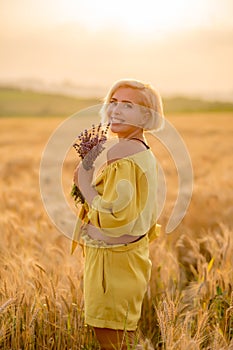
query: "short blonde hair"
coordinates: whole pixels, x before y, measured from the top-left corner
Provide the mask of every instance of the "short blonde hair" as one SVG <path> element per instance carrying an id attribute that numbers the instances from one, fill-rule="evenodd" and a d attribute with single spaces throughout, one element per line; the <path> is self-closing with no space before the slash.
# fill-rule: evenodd
<path id="1" fill-rule="evenodd" d="M 138 90 L 141 94 L 143 102 L 142 101 L 142 106 L 147 107 L 150 113 L 150 117 L 147 121 L 143 128 L 147 130 L 157 130 L 162 128 L 164 122 L 163 107 L 162 100 L 160 95 L 154 88 L 151 84 L 147 83 L 134 79 L 122 79 L 115 82 L 110 89 L 107 94 L 104 100 L 104 103 L 102 107 L 100 112 L 102 117 L 101 121 L 105 123 L 107 115 L 106 114 L 107 108 L 113 95 L 119 88 L 126 87 Z"/>

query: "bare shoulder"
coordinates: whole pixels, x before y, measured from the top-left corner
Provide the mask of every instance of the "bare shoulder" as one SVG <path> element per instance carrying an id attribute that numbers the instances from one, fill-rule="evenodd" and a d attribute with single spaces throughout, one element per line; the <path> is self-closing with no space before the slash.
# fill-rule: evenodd
<path id="1" fill-rule="evenodd" d="M 110 148 L 107 153 L 107 158 L 108 164 L 109 164 L 117 160 L 133 155 L 133 154 L 141 152 L 145 150 L 145 149 L 144 145 L 134 140 L 122 140 Z"/>

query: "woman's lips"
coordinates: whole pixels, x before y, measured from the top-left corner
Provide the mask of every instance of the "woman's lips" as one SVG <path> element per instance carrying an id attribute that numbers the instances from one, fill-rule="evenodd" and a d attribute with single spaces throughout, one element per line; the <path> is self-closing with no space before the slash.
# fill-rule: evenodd
<path id="1" fill-rule="evenodd" d="M 111 119 L 111 124 L 120 124 L 124 123 L 124 119 Z"/>

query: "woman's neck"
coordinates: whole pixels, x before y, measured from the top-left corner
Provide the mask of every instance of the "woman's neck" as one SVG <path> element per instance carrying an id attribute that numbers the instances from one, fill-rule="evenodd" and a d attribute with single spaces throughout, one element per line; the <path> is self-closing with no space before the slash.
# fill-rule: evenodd
<path id="1" fill-rule="evenodd" d="M 129 134 L 118 134 L 118 136 L 119 142 L 120 140 L 133 139 L 137 139 L 144 140 L 144 137 L 143 132 L 141 132 L 135 131 L 137 132 L 133 132 Z"/>

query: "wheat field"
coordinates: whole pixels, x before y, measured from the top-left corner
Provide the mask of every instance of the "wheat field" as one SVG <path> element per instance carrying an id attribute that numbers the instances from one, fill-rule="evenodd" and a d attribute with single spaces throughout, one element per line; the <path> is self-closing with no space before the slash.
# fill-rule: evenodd
<path id="1" fill-rule="evenodd" d="M 143 305 L 140 329 L 144 337 L 150 340 L 155 349 L 172 350 L 194 350 L 199 349 L 220 350 L 233 349 L 233 245 L 232 228 L 233 218 L 232 195 L 232 149 L 233 113 L 229 112 L 168 116 L 169 121 L 177 128 L 187 145 L 193 163 L 194 177 L 193 195 L 189 208 L 184 219 L 172 234 L 166 235 L 163 229 L 160 237 L 152 243 L 150 248 L 153 265 L 152 278 Z M 0 348 L 5 350 L 32 349 L 99 349 L 92 330 L 84 324 L 82 285 L 83 256 L 80 248 L 70 255 L 70 240 L 55 228 L 48 217 L 41 201 L 39 183 L 39 167 L 42 152 L 51 133 L 63 118 L 0 118 L 0 199 L 0 230 L 1 234 L 0 251 Z M 174 165 L 165 150 L 153 140 L 148 138 L 166 173 L 168 193 L 165 207 L 159 220 L 163 228 L 169 217 L 176 196 L 177 178 Z M 68 197 L 74 166 L 72 160 L 68 160 L 64 172 L 64 187 Z"/>

